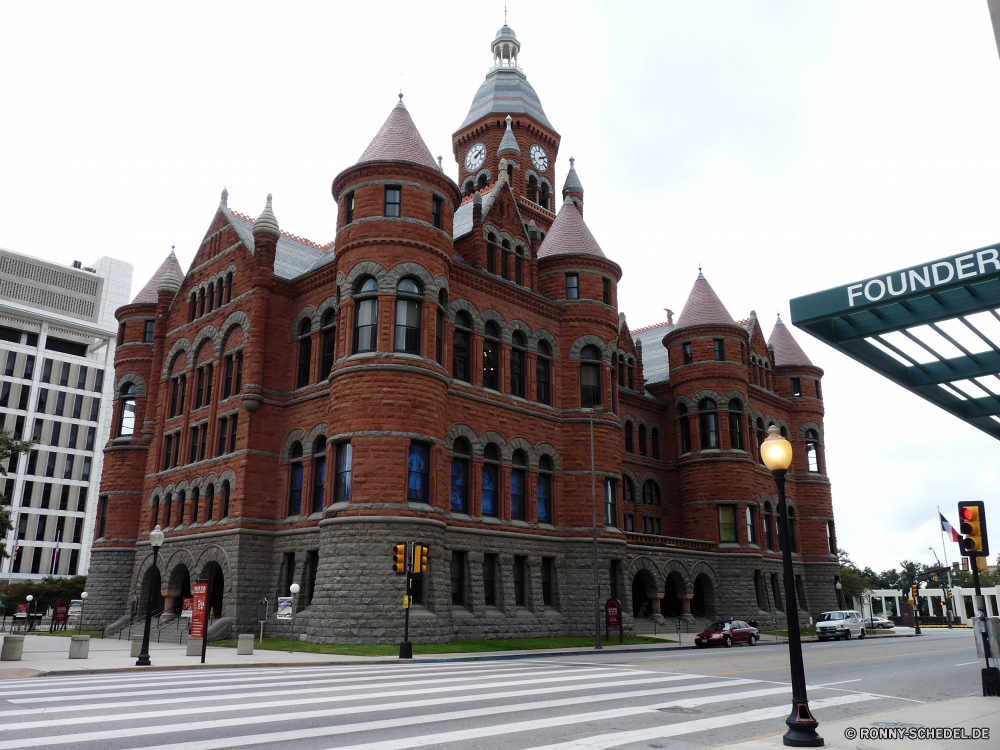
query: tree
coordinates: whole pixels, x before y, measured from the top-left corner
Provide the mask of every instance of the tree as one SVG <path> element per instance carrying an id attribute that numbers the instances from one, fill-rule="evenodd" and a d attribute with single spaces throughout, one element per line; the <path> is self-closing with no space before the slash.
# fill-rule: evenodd
<path id="1" fill-rule="evenodd" d="M 35 441 L 23 441 L 15 440 L 7 430 L 0 430 L 0 475 L 7 476 L 8 466 L 12 463 L 16 466 L 20 453 L 30 451 Z M 0 562 L 9 555 L 6 549 L 6 537 L 12 528 L 12 521 L 8 507 L 11 502 L 11 498 L 5 496 L 0 501 L 0 553 Z"/>
<path id="2" fill-rule="evenodd" d="M 871 583 L 866 577 L 863 571 L 859 570 L 850 557 L 848 552 L 841 548 L 838 552 L 838 557 L 840 564 L 840 580 L 846 606 L 850 607 L 854 598 L 859 598 L 864 590 L 871 587 Z"/>

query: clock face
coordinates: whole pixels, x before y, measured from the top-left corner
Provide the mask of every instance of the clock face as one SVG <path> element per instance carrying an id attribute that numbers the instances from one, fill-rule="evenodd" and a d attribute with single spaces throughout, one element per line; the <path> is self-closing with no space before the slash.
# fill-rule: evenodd
<path id="1" fill-rule="evenodd" d="M 467 153 L 465 160 L 466 171 L 473 172 L 479 169 L 485 161 L 486 151 L 485 145 L 481 143 L 477 143 L 471 147 Z"/>
<path id="2" fill-rule="evenodd" d="M 537 144 L 530 146 L 529 157 L 532 164 L 538 171 L 543 173 L 547 171 L 549 166 L 549 159 L 547 154 L 543 147 Z"/>

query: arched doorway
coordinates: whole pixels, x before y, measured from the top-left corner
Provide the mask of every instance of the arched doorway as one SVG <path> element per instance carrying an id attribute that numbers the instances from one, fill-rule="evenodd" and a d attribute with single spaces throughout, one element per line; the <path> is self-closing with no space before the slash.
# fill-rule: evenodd
<path id="1" fill-rule="evenodd" d="M 632 582 L 632 601 L 633 617 L 646 617 L 653 614 L 653 606 L 648 593 L 657 591 L 655 581 L 650 573 L 645 570 L 640 570 L 635 575 Z"/>
<path id="2" fill-rule="evenodd" d="M 701 573 L 696 578 L 694 584 L 694 592 L 691 607 L 692 614 L 696 617 L 705 617 L 714 616 L 716 611 L 715 602 L 715 594 L 714 587 L 710 578 L 707 574 Z"/>
<path id="3" fill-rule="evenodd" d="M 160 572 L 158 568 L 151 567 L 143 576 L 139 600 L 139 606 L 142 608 L 148 605 L 152 607 L 152 612 L 155 614 L 163 611 L 164 603 L 164 598 L 162 594 L 162 585 Z"/>
<path id="4" fill-rule="evenodd" d="M 668 575 L 665 583 L 664 596 L 662 603 L 663 615 L 676 617 L 681 615 L 683 610 L 680 595 L 687 590 L 679 573 L 673 572 Z"/>
<path id="5" fill-rule="evenodd" d="M 210 581 L 208 606 L 209 612 L 214 620 L 224 616 L 224 599 L 225 581 L 223 572 L 221 566 L 217 563 L 213 561 L 208 563 L 204 568 L 201 577 Z"/>
<path id="6" fill-rule="evenodd" d="M 191 580 L 190 573 L 186 565 L 181 564 L 176 566 L 171 572 L 168 578 L 168 586 L 160 592 L 164 594 L 166 613 L 181 614 L 183 607 L 183 599 L 192 597 L 191 588 Z"/>

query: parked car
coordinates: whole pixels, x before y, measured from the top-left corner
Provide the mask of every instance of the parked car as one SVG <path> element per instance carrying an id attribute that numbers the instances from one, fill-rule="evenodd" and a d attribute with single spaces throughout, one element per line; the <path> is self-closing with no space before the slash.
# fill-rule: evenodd
<path id="1" fill-rule="evenodd" d="M 894 623 L 890 620 L 886 618 L 878 616 L 875 616 L 871 618 L 870 617 L 868 622 L 869 626 L 876 629 L 894 629 Z"/>
<path id="2" fill-rule="evenodd" d="M 728 620 L 714 623 L 695 637 L 695 644 L 701 648 L 718 645 L 731 647 L 735 644 L 741 644 L 745 643 L 755 647 L 759 639 L 758 629 L 741 620 Z"/>
<path id="3" fill-rule="evenodd" d="M 831 638 L 842 638 L 847 641 L 853 635 L 863 639 L 866 633 L 864 620 L 859 612 L 853 611 L 840 610 L 840 611 L 823 612 L 816 624 L 816 633 L 818 640 L 822 641 Z"/>

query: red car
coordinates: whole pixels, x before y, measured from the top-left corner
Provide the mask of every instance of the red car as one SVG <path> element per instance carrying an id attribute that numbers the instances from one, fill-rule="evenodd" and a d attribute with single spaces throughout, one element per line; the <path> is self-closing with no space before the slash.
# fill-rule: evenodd
<path id="1" fill-rule="evenodd" d="M 757 628 L 750 626 L 746 622 L 737 620 L 730 620 L 723 622 L 716 622 L 704 631 L 698 634 L 695 639 L 695 644 L 701 648 L 718 645 L 722 645 L 728 648 L 736 644 L 741 644 L 745 643 L 755 647 L 759 639 L 759 633 Z"/>

